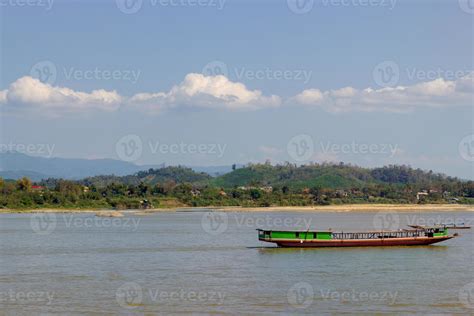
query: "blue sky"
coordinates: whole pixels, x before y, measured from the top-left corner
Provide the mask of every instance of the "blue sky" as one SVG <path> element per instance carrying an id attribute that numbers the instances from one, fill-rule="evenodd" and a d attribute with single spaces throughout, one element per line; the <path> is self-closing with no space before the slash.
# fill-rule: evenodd
<path id="1" fill-rule="evenodd" d="M 34 1 L 21 7 L 21 0 L 5 0 L 1 3 L 1 59 L 0 102 L 2 131 L 1 138 L 2 148 L 30 149 L 27 153 L 45 156 L 122 159 L 142 164 L 222 165 L 270 160 L 274 162 L 342 161 L 365 166 L 377 166 L 402 163 L 465 178 L 474 178 L 472 164 L 474 150 L 472 70 L 473 66 L 473 11 L 467 1 L 315 0 L 300 1 L 298 7 L 293 1 L 143 0 L 137 12 L 127 14 L 122 11 L 124 1 L 53 1 L 49 9 L 47 2 Z M 39 150 L 44 144 L 49 145 L 50 151 Z"/>

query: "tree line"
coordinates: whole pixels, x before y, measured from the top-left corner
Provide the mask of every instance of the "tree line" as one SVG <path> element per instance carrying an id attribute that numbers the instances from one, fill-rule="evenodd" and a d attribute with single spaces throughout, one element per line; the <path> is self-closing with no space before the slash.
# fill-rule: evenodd
<path id="1" fill-rule="evenodd" d="M 274 166 L 267 164 L 255 164 L 238 168 L 227 174 L 213 178 L 206 174 L 197 173 L 186 167 L 171 167 L 142 171 L 137 174 L 123 177 L 111 176 L 99 176 L 76 181 L 59 179 L 47 179 L 34 184 L 27 177 L 15 181 L 0 179 L 0 208 L 16 209 L 25 208 L 95 208 L 134 209 L 156 207 L 191 206 L 242 206 L 246 207 L 299 206 L 364 203 L 394 203 L 398 204 L 447 203 L 474 204 L 474 181 L 467 181 L 405 166 L 389 166 L 381 168 L 368 169 L 344 164 L 313 164 L 302 166 L 287 164 Z"/>

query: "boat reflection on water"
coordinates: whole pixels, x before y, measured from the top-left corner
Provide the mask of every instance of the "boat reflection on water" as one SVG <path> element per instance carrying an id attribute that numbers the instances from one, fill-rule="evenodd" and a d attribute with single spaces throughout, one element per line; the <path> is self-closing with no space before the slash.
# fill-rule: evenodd
<path id="1" fill-rule="evenodd" d="M 365 254 L 370 251 L 376 252 L 385 251 L 397 252 L 398 250 L 404 252 L 409 251 L 413 251 L 413 253 L 419 253 L 420 251 L 433 253 L 434 252 L 446 252 L 451 247 L 444 245 L 440 245 L 432 246 L 427 245 L 423 246 L 391 246 L 369 247 L 341 247 L 343 248 L 335 247 L 280 247 L 276 246 L 262 247 L 253 247 L 248 249 L 257 249 L 260 255 L 277 255 L 286 254 L 309 253 L 342 253 L 360 253 L 362 250 Z"/>

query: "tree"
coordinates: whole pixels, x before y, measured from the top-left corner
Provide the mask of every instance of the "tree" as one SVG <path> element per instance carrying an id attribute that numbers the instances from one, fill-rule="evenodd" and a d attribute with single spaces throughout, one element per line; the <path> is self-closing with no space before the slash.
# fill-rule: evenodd
<path id="1" fill-rule="evenodd" d="M 82 186 L 72 181 L 68 180 L 62 180 L 62 179 L 57 182 L 55 190 L 61 193 L 61 194 L 68 195 L 76 196 L 81 194 L 83 190 Z"/>
<path id="2" fill-rule="evenodd" d="M 235 171 L 236 169 L 236 164 L 233 164 L 232 166 L 232 170 Z"/>
<path id="3" fill-rule="evenodd" d="M 260 198 L 261 197 L 261 193 L 260 190 L 256 189 L 252 189 L 251 188 L 250 193 L 251 198 L 255 200 Z"/>
<path id="4" fill-rule="evenodd" d="M 30 191 L 31 187 L 31 181 L 29 178 L 25 177 L 22 178 L 18 180 L 17 179 L 16 186 L 17 190 L 24 191 Z"/>
<path id="5" fill-rule="evenodd" d="M 149 186 L 147 186 L 149 185 L 143 182 L 141 182 L 138 187 L 138 191 L 140 195 L 140 196 L 145 197 L 150 190 Z"/>

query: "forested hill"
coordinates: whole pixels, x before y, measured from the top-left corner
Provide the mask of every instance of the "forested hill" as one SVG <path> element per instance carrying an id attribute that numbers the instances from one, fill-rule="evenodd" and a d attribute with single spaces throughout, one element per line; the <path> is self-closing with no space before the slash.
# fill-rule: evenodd
<path id="1" fill-rule="evenodd" d="M 92 186 L 103 187 L 112 183 L 130 185 L 137 185 L 143 182 L 152 185 L 159 184 L 157 183 L 164 184 L 170 182 L 176 184 L 185 183 L 189 183 L 200 186 L 207 185 L 212 178 L 209 174 L 202 172 L 195 172 L 190 168 L 178 166 L 174 167 L 173 166 L 157 169 L 150 169 L 147 171 L 141 171 L 132 175 L 124 176 L 98 176 L 85 178 L 79 182 L 87 186 Z"/>
<path id="2" fill-rule="evenodd" d="M 217 178 L 213 179 L 212 183 L 216 186 L 227 188 L 238 186 L 258 185 L 277 186 L 286 186 L 293 189 L 313 188 L 314 187 L 334 189 L 339 189 L 362 188 L 367 186 L 380 184 L 403 185 L 410 185 L 414 187 L 444 187 L 448 188 L 464 182 L 456 178 L 450 177 L 445 175 L 411 168 L 407 166 L 397 166 L 393 165 L 380 168 L 369 169 L 340 163 L 342 164 L 316 164 L 297 166 L 289 164 L 272 166 L 267 164 L 250 165 Z"/>
<path id="3" fill-rule="evenodd" d="M 126 176 L 98 176 L 86 178 L 78 182 L 84 185 L 89 186 L 103 187 L 113 183 L 117 184 L 134 185 L 145 183 L 152 185 L 169 183 L 180 184 L 186 183 L 198 187 L 208 187 L 229 188 L 251 186 L 264 186 L 287 187 L 295 191 L 307 188 L 315 188 L 341 189 L 362 188 L 373 185 L 397 185 L 410 186 L 414 188 L 427 188 L 434 187 L 447 190 L 466 182 L 455 178 L 406 166 L 389 166 L 371 169 L 344 164 L 315 164 L 299 166 L 289 164 L 281 165 L 259 164 L 250 164 L 224 175 L 214 178 L 205 173 L 199 173 L 185 167 L 169 167 L 158 169 L 151 169 Z M 47 184 L 48 180 L 42 183 Z"/>

